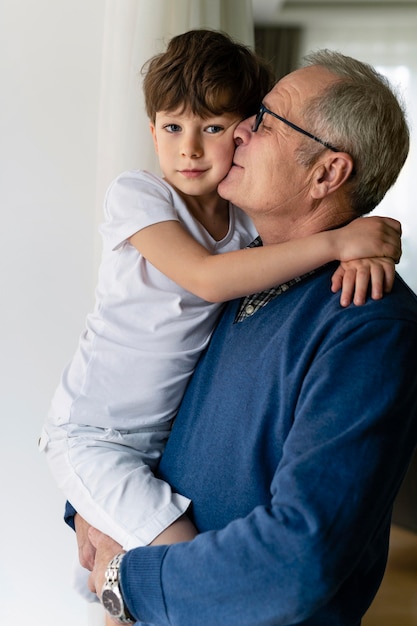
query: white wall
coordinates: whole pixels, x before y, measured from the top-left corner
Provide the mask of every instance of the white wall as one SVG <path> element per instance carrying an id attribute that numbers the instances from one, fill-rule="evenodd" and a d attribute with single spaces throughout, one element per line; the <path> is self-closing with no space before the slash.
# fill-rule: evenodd
<path id="1" fill-rule="evenodd" d="M 93 240 L 96 173 L 96 143 L 104 0 L 0 0 L 0 177 L 2 228 L 0 236 L 1 299 L 0 312 L 1 346 L 0 354 L 1 476 L 2 502 L 0 546 L 0 621 L 2 625 L 20 623 L 48 626 L 84 626 L 86 611 L 84 603 L 72 592 L 69 581 L 75 550 L 73 533 L 62 523 L 63 499 L 53 484 L 44 459 L 37 451 L 37 440 L 47 407 L 62 367 L 73 351 L 87 311 L 91 307 L 94 284 L 93 267 Z"/>
<path id="2" fill-rule="evenodd" d="M 38 626 L 84 626 L 87 622 L 87 606 L 72 590 L 70 581 L 76 554 L 75 536 L 62 522 L 64 499 L 53 483 L 44 458 L 37 450 L 37 441 L 47 408 L 62 369 L 73 353 L 87 313 L 92 308 L 97 266 L 97 207 L 103 199 L 96 194 L 97 180 L 102 188 L 102 171 L 97 175 L 98 149 L 99 97 L 106 7 L 114 8 L 116 19 L 124 20 L 125 12 L 148 27 L 144 14 L 152 8 L 152 22 L 159 16 L 168 34 L 178 32 L 179 24 L 186 23 L 185 30 L 201 23 L 210 28 L 236 14 L 233 0 L 207 3 L 183 0 L 173 5 L 170 0 L 107 2 L 103 0 L 0 0 L 0 183 L 3 223 L 0 241 L 1 290 L 0 411 L 3 427 L 1 466 L 3 503 L 0 542 L 0 624 L 15 624 L 17 620 Z M 236 36 L 248 30 L 247 2 L 236 0 L 240 10 L 230 32 Z M 130 63 L 136 55 L 139 42 L 126 38 L 115 43 L 115 55 L 125 54 Z M 110 19 L 107 23 L 107 62 L 115 61 L 109 46 L 113 24 Z M 110 86 L 109 98 L 120 83 L 118 74 Z M 145 41 L 152 30 L 147 28 Z"/>

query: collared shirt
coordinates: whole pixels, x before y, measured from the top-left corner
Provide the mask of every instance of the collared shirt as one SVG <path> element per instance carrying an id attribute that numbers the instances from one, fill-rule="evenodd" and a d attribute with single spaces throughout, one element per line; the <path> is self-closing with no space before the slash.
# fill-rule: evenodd
<path id="1" fill-rule="evenodd" d="M 234 322 L 237 323 L 241 322 L 255 313 L 261 308 L 268 304 L 269 302 L 289 289 L 294 285 L 302 281 L 306 277 L 314 273 L 314 271 L 312 271 L 290 280 L 276 287 L 271 288 L 258 293 L 247 296 L 243 298 Z M 263 244 L 261 238 L 258 236 L 248 247 L 250 248 L 262 246 Z"/>

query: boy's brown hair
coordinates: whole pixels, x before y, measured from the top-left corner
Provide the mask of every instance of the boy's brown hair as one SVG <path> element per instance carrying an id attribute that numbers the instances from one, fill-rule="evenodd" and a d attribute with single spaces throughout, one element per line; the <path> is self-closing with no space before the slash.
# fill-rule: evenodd
<path id="1" fill-rule="evenodd" d="M 275 81 L 268 64 L 247 47 L 235 41 L 225 33 L 204 29 L 195 29 L 174 37 L 170 41 L 165 52 L 152 57 L 141 70 L 144 77 L 143 86 L 147 113 L 150 120 L 155 123 L 155 116 L 158 111 L 171 111 L 182 107 L 203 118 L 234 111 L 244 119 L 256 113 L 264 95 L 270 90 Z"/>

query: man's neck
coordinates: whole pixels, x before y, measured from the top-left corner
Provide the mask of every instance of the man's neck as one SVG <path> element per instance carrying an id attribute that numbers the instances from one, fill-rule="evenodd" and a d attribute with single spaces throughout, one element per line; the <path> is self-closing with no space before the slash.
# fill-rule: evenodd
<path id="1" fill-rule="evenodd" d="M 253 221 L 264 245 L 269 245 L 306 237 L 316 233 L 338 228 L 347 224 L 356 217 L 351 210 L 342 210 L 338 208 L 329 207 L 326 211 L 320 210 L 305 215 L 296 219 L 291 219 L 292 216 L 267 215 L 254 217 Z"/>

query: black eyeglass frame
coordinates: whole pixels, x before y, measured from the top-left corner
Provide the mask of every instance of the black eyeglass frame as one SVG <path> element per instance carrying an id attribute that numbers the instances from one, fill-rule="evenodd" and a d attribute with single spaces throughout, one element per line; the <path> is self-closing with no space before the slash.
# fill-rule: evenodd
<path id="1" fill-rule="evenodd" d="M 325 147 L 335 152 L 340 152 L 340 150 L 327 142 L 322 140 L 316 136 L 298 126 L 277 114 L 272 111 L 266 107 L 262 102 L 259 110 L 256 115 L 254 123 L 251 131 L 256 133 L 262 121 L 264 114 L 266 113 L 281 121 L 293 129 L 321 144 Z"/>

